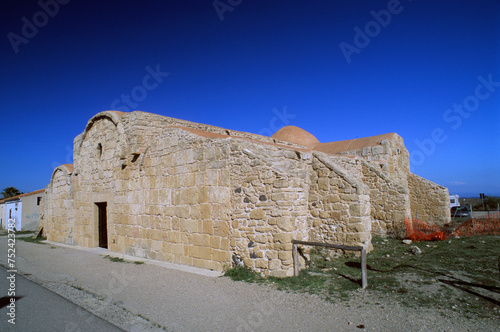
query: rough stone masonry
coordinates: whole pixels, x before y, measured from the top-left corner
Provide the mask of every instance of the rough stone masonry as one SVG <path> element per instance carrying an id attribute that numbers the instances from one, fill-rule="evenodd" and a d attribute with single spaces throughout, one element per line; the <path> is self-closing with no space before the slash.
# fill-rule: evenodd
<path id="1" fill-rule="evenodd" d="M 440 224 L 450 221 L 448 190 L 409 172 L 409 155 L 401 137 L 394 133 L 339 142 L 321 143 L 311 134 L 295 126 L 284 127 L 270 137 L 235 131 L 138 111 L 130 112 L 105 111 L 97 114 L 89 120 L 83 132 L 74 139 L 74 164 L 61 165 L 54 170 L 43 201 L 41 222 L 48 240 L 87 247 L 104 247 L 111 251 L 221 271 L 236 260 L 265 275 L 288 276 L 293 274 L 292 239 L 359 245 L 371 250 L 371 234 L 389 232 L 402 225 L 405 218 L 414 216 Z"/>

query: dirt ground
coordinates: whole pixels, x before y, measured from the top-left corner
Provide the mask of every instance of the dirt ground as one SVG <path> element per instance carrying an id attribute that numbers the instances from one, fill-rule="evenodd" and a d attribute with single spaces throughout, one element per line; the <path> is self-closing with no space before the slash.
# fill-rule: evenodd
<path id="1" fill-rule="evenodd" d="M 485 319 L 477 320 L 464 318 L 459 311 L 449 307 L 439 311 L 407 307 L 389 296 L 377 296 L 360 290 L 349 301 L 327 302 L 316 296 L 305 294 L 294 294 L 276 290 L 271 286 L 236 282 L 224 277 L 205 276 L 202 271 L 183 271 L 172 265 L 166 267 L 149 259 L 143 264 L 112 262 L 104 257 L 108 253 L 90 249 L 61 247 L 56 245 L 27 243 L 17 240 L 16 245 L 16 267 L 22 274 L 127 331 L 256 331 L 500 331 L 500 319 Z M 5 236 L 0 236 L 0 264 L 7 265 L 7 242 Z"/>

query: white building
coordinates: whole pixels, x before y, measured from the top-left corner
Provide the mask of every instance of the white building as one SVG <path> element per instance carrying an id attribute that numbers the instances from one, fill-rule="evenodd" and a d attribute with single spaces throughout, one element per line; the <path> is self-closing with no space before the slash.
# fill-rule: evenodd
<path id="1" fill-rule="evenodd" d="M 0 229 L 7 229 L 8 220 L 10 219 L 14 220 L 15 230 L 30 230 L 34 231 L 38 229 L 40 218 L 40 206 L 45 190 L 44 189 L 0 200 Z"/>

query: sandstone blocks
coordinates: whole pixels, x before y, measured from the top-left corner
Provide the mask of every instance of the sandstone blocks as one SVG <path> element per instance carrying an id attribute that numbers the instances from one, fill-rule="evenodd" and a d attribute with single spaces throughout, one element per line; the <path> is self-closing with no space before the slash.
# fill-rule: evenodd
<path id="1" fill-rule="evenodd" d="M 247 133 L 243 133 L 142 112 L 126 113 L 107 111 L 95 115 L 74 142 L 74 165 L 56 168 L 47 189 L 42 222 L 49 240 L 90 247 L 100 246 L 104 232 L 110 250 L 210 269 L 219 270 L 231 265 L 234 257 L 262 274 L 277 276 L 293 275 L 292 239 L 359 245 L 371 249 L 372 224 L 379 231 L 386 231 L 414 211 L 439 223 L 449 217 L 446 190 L 409 173 L 408 154 L 399 136 L 375 146 L 364 147 L 350 157 L 314 151 L 297 143 Z M 106 226 L 102 226 L 98 206 L 106 205 Z"/>

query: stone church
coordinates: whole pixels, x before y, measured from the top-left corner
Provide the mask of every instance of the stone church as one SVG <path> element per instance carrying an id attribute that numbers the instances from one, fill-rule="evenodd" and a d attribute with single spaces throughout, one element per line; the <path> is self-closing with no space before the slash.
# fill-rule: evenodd
<path id="1" fill-rule="evenodd" d="M 401 137 L 395 133 L 337 142 L 321 143 L 311 134 L 295 126 L 284 127 L 270 137 L 220 128 L 138 111 L 130 112 L 106 111 L 97 114 L 88 121 L 83 132 L 74 139 L 74 164 L 61 165 L 54 170 L 43 201 L 41 223 L 48 240 L 87 247 L 102 247 L 111 251 L 220 271 L 237 257 L 251 268 L 266 275 L 288 276 L 293 274 L 291 239 L 326 242 L 371 247 L 371 234 L 389 232 L 401 226 L 405 218 L 415 217 L 440 224 L 450 221 L 448 189 L 409 172 L 409 155 Z"/>

